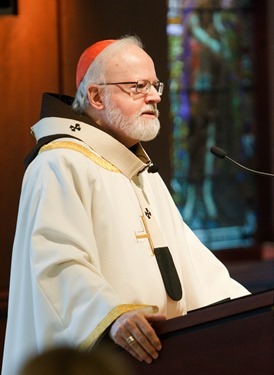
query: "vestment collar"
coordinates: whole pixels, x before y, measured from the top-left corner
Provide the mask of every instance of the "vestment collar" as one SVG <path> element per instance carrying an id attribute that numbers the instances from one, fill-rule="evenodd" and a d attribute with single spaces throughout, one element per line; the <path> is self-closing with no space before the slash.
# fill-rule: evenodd
<path id="1" fill-rule="evenodd" d="M 134 153 L 110 135 L 97 128 L 96 128 L 89 124 L 72 119 L 55 117 L 45 117 L 32 127 L 31 130 L 37 141 L 44 137 L 57 134 L 65 134 L 76 137 L 82 141 L 98 154 L 106 160 L 117 167 L 125 176 L 131 179 L 147 168 L 150 164 L 150 160 L 140 143 L 136 145 Z"/>

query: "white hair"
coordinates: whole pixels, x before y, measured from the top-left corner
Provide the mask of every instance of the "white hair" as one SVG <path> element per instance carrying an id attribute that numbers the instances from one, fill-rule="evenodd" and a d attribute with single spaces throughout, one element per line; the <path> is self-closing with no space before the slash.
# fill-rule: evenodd
<path id="1" fill-rule="evenodd" d="M 79 86 L 74 99 L 72 106 L 73 109 L 76 113 L 81 114 L 85 113 L 86 110 L 89 105 L 89 102 L 87 92 L 88 86 L 93 83 L 106 83 L 106 62 L 110 59 L 119 51 L 126 48 L 130 45 L 135 45 L 143 49 L 142 41 L 137 37 L 133 36 L 125 36 L 113 43 L 106 47 L 95 59 L 89 67 Z"/>

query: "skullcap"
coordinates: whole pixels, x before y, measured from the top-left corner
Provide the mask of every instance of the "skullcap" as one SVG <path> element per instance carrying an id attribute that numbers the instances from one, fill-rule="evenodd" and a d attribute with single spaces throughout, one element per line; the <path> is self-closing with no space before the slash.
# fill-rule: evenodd
<path id="1" fill-rule="evenodd" d="M 107 47 L 111 44 L 117 40 L 110 39 L 112 40 L 105 40 L 99 41 L 89 47 L 84 51 L 80 57 L 77 65 L 76 78 L 76 85 L 77 89 L 87 71 L 89 67 L 98 55 Z"/>

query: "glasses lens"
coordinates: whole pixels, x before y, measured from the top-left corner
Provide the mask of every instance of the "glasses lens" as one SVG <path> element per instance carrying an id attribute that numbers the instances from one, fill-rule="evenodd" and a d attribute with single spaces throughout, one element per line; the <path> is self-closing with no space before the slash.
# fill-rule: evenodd
<path id="1" fill-rule="evenodd" d="M 164 86 L 165 85 L 161 82 L 157 81 L 152 84 L 147 80 L 140 80 L 136 82 L 136 84 L 135 88 L 137 93 L 147 94 L 150 90 L 152 85 L 153 85 L 159 95 L 161 96 L 163 92 Z"/>
<path id="2" fill-rule="evenodd" d="M 161 96 L 163 93 L 164 88 L 164 84 L 161 82 L 159 82 L 158 89 L 159 90 L 157 90 L 159 95 Z"/>
<path id="3" fill-rule="evenodd" d="M 141 93 L 147 93 L 149 91 L 150 87 L 150 82 L 145 80 L 140 80 L 136 82 L 136 92 Z"/>
<path id="4" fill-rule="evenodd" d="M 153 84 L 153 85 L 157 91 L 157 93 L 161 96 L 163 92 L 164 84 L 162 82 L 158 81 L 154 83 Z"/>

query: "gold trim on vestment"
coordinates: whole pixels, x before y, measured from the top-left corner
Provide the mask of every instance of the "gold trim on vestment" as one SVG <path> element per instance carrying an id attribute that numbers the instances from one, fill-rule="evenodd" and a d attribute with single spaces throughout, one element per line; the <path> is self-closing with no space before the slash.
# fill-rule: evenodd
<path id="1" fill-rule="evenodd" d="M 87 350 L 91 348 L 91 347 L 102 334 L 118 317 L 127 312 L 140 309 L 145 310 L 143 309 L 148 309 L 150 313 L 154 313 L 158 312 L 158 307 L 156 306 L 140 304 L 124 304 L 116 307 L 109 312 L 97 326 L 89 336 L 80 344 L 79 349 L 83 350 Z"/>
<path id="2" fill-rule="evenodd" d="M 109 171 L 121 173 L 119 169 L 109 162 L 85 147 L 77 143 L 68 141 L 55 141 L 57 142 L 52 142 L 41 147 L 40 152 L 48 151 L 50 150 L 62 148 L 73 150 L 82 153 L 96 164 Z"/>

